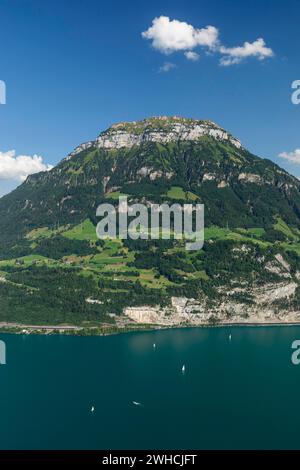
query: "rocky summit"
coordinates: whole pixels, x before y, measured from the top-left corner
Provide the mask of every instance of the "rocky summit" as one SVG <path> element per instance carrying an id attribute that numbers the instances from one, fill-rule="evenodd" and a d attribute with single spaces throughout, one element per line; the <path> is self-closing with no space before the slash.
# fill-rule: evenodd
<path id="1" fill-rule="evenodd" d="M 76 331 L 100 332 L 153 326 L 196 325 L 226 323 L 275 323 L 300 321 L 300 198 L 299 181 L 271 161 L 254 155 L 241 145 L 240 141 L 218 125 L 208 120 L 197 120 L 178 117 L 154 117 L 139 121 L 114 124 L 93 141 L 80 145 L 50 171 L 32 175 L 12 193 L 0 198 L 0 323 L 11 325 L 54 325 L 67 324 L 76 326 Z M 205 241 L 203 249 L 193 252 L 187 251 L 183 240 L 126 240 L 114 239 L 98 240 L 96 233 L 96 209 L 100 203 L 108 202 L 116 206 L 121 195 L 126 195 L 129 202 L 142 202 L 149 207 L 151 203 L 203 203 L 205 207 Z"/>
<path id="2" fill-rule="evenodd" d="M 155 142 L 163 144 L 172 142 L 185 141 L 197 141 L 206 135 L 222 141 L 227 141 L 240 149 L 241 143 L 218 125 L 210 121 L 205 121 L 189 119 L 174 116 L 174 117 L 159 116 L 136 122 L 123 122 L 113 125 L 107 130 L 101 133 L 95 141 L 85 143 L 76 148 L 72 155 L 76 154 L 85 149 L 92 148 L 119 149 L 124 147 L 129 148 L 135 145 L 139 145 L 150 142 Z"/>

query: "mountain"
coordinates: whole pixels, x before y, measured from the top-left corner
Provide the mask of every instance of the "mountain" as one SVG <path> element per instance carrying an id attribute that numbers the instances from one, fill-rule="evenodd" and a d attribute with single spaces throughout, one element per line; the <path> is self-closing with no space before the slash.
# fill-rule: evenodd
<path id="1" fill-rule="evenodd" d="M 239 140 L 213 122 L 173 117 L 155 117 L 136 122 L 117 123 L 102 133 L 95 140 L 82 144 L 50 171 L 30 176 L 20 187 L 0 200 L 0 322 L 54 325 L 67 323 L 96 330 L 130 327 L 134 324 L 192 324 L 236 322 L 267 322 L 298 321 L 300 317 L 299 303 L 300 253 L 300 200 L 299 181 L 271 161 L 253 155 L 243 147 Z M 96 209 L 102 201 L 117 205 L 119 195 L 127 195 L 129 202 L 147 203 L 200 202 L 205 204 L 205 245 L 199 252 L 187 252 L 181 240 L 98 240 L 95 233 Z"/>

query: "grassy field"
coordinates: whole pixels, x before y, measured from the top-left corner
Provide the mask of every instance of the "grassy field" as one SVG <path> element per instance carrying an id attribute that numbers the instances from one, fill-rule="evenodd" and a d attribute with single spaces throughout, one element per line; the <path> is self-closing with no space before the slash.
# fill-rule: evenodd
<path id="1" fill-rule="evenodd" d="M 184 191 L 182 187 L 176 186 L 172 186 L 168 191 L 165 196 L 168 198 L 177 200 L 192 201 L 196 201 L 200 198 L 197 195 L 189 191 Z"/>
<path id="2" fill-rule="evenodd" d="M 118 200 L 120 196 L 121 197 L 124 197 L 129 195 L 124 193 L 123 193 L 119 191 L 115 191 L 110 193 L 109 193 L 105 195 L 106 200 L 107 199 Z"/>
<path id="3" fill-rule="evenodd" d="M 281 232 L 288 238 L 292 240 L 297 241 L 299 240 L 299 233 L 297 237 L 297 235 L 279 216 L 276 223 L 273 228 Z"/>
<path id="4" fill-rule="evenodd" d="M 53 264 L 57 264 L 59 263 L 54 260 L 50 259 L 38 254 L 31 254 L 33 255 L 29 255 L 15 259 L 3 260 L 0 261 L 0 267 L 3 266 L 14 266 L 19 264 L 21 266 L 27 267 L 33 264 L 41 264 L 41 263 L 49 265 L 55 263 Z"/>
<path id="5" fill-rule="evenodd" d="M 26 235 L 26 238 L 29 240 L 35 240 L 39 238 L 46 238 L 51 236 L 51 235 L 56 232 L 52 230 L 47 227 L 41 227 L 43 228 L 38 228 L 31 231 Z"/>
<path id="6" fill-rule="evenodd" d="M 233 230 L 228 229 L 215 226 L 212 226 L 205 229 L 205 241 L 210 239 L 215 240 L 233 240 L 237 241 L 257 244 L 263 247 L 267 248 L 271 244 L 267 242 L 260 239 L 264 232 L 264 229 L 260 228 L 241 229 L 240 228 Z"/>
<path id="7" fill-rule="evenodd" d="M 262 228 L 253 228 L 243 229 L 241 228 L 236 230 L 237 232 L 243 234 L 241 235 L 250 236 L 248 235 L 253 236 L 259 238 L 263 236 L 265 234 L 265 230 Z"/>
<path id="8" fill-rule="evenodd" d="M 96 228 L 89 219 L 86 219 L 85 221 L 78 225 L 67 231 L 62 233 L 63 236 L 68 238 L 71 239 L 82 240 L 86 240 L 94 242 L 96 242 L 98 239 L 96 232 Z"/>

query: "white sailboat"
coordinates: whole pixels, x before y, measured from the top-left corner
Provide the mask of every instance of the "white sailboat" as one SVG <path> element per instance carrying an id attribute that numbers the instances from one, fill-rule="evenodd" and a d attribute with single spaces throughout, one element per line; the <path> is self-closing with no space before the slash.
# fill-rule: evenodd
<path id="1" fill-rule="evenodd" d="M 229 341 L 231 341 L 232 337 L 231 333 L 230 335 L 229 333 Z"/>
<path id="2" fill-rule="evenodd" d="M 92 414 L 95 410 L 95 408 L 96 407 L 92 406 L 90 411 L 91 411 Z"/>
<path id="3" fill-rule="evenodd" d="M 186 369 L 185 365 L 183 365 L 181 370 L 182 370 L 183 375 L 184 374 Z"/>
<path id="4" fill-rule="evenodd" d="M 143 405 L 139 402 L 133 401 L 132 403 L 136 406 L 141 406 Z"/>
<path id="5" fill-rule="evenodd" d="M 156 343 L 153 343 L 153 349 L 156 349 Z"/>

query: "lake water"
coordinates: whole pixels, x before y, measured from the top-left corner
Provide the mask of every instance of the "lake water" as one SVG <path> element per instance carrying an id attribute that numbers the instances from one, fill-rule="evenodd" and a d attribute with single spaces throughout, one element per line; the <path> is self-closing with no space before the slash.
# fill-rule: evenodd
<path id="1" fill-rule="evenodd" d="M 300 448 L 299 428 L 300 424 L 300 367 L 291 363 L 291 343 L 300 337 L 300 327 L 249 327 L 182 329 L 127 334 L 104 337 L 30 336 L 0 335 L 7 348 L 7 365 L 0 365 L 0 449 L 205 449 Z M 186 367 L 185 375 L 180 371 L 184 363 Z M 142 406 L 133 405 L 133 401 L 140 402 Z M 96 412 L 90 412 L 93 405 Z"/>

